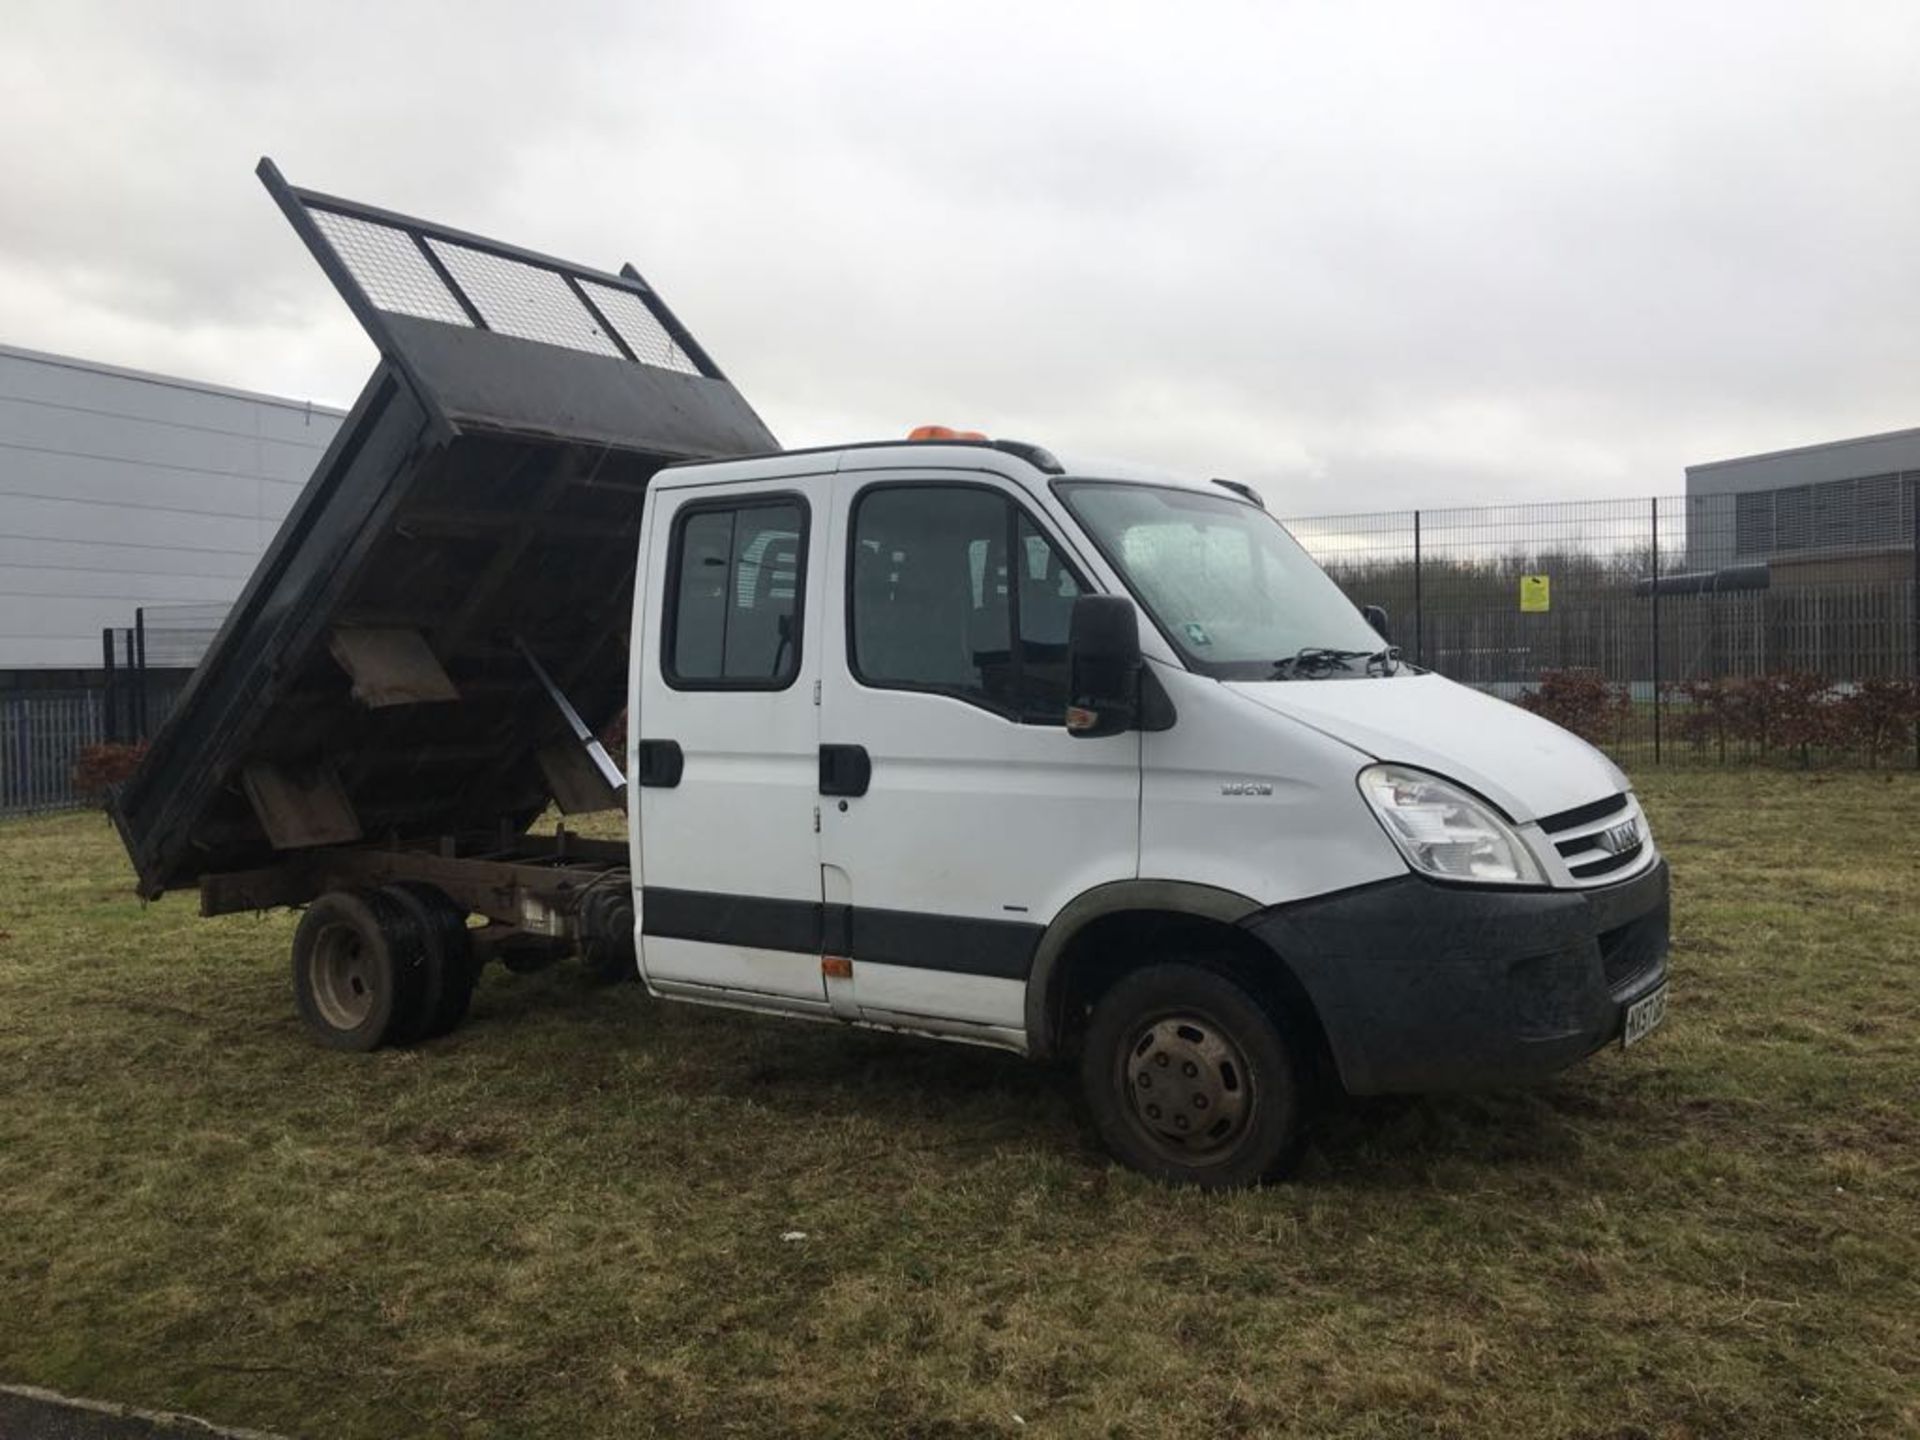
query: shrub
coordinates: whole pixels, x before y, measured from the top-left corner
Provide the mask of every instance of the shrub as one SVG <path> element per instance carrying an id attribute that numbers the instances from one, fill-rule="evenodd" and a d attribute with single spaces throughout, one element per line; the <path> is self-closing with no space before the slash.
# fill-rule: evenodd
<path id="1" fill-rule="evenodd" d="M 1719 760 L 1725 761 L 1735 682 L 1719 679 L 1688 680 L 1668 689 L 1667 698 L 1682 697 L 1688 703 L 1679 711 L 1680 735 L 1697 751 L 1704 751 L 1710 743 L 1716 747 Z"/>
<path id="2" fill-rule="evenodd" d="M 1870 766 L 1876 767 L 1881 754 L 1902 747 L 1911 741 L 1915 725 L 1920 723 L 1920 681 L 1874 677 L 1861 681 L 1836 703 L 1836 717 L 1842 734 L 1851 745 L 1864 750 Z"/>
<path id="3" fill-rule="evenodd" d="M 1719 708 L 1723 711 L 1725 732 L 1740 742 L 1746 752 L 1764 757 L 1778 747 L 1797 751 L 1803 764 L 1810 763 L 1813 750 L 1838 748 L 1847 744 L 1847 729 L 1837 688 L 1822 676 L 1802 671 L 1782 671 L 1756 677 L 1720 682 Z"/>
<path id="4" fill-rule="evenodd" d="M 623 708 L 614 720 L 608 723 L 598 738 L 616 764 L 624 764 L 627 733 L 627 711 Z"/>
<path id="5" fill-rule="evenodd" d="M 1663 685 L 1660 693 L 1676 723 L 1678 736 L 1699 755 L 1713 748 L 1723 763 L 1736 745 L 1741 759 L 1766 759 L 1770 754 L 1791 753 L 1807 766 L 1818 756 L 1834 761 L 1858 754 L 1872 767 L 1915 743 L 1920 722 L 1920 680 L 1876 677 L 1855 682 L 1835 682 L 1811 671 L 1785 670 L 1754 677 L 1695 679 Z M 1619 737 L 1632 710 L 1628 691 L 1592 669 L 1543 670 L 1537 687 L 1520 695 L 1517 703 L 1598 745 Z"/>
<path id="6" fill-rule="evenodd" d="M 1569 730 L 1592 743 L 1599 744 L 1616 737 L 1631 708 L 1628 694 L 1624 687 L 1612 685 L 1597 671 L 1589 669 L 1543 670 L 1537 688 L 1522 692 L 1517 701 L 1521 707 Z"/>
<path id="7" fill-rule="evenodd" d="M 90 803 L 103 803 L 109 787 L 123 782 L 134 773 L 147 752 L 147 742 L 134 743 L 102 743 L 81 747 L 76 754 L 72 772 L 73 786 L 76 794 Z"/>
<path id="8" fill-rule="evenodd" d="M 1765 757 L 1774 741 L 1778 718 L 1777 691 L 1771 676 L 1763 676 L 1726 681 L 1725 696 L 1726 723 L 1729 733 L 1747 749 Z"/>
<path id="9" fill-rule="evenodd" d="M 1830 682 L 1819 676 L 1804 671 L 1786 671 L 1763 677 L 1758 683 L 1770 686 L 1772 693 L 1772 737 L 1783 747 L 1798 750 L 1803 764 L 1810 763 L 1813 747 L 1827 748 L 1844 739 L 1838 720 L 1838 698 Z"/>

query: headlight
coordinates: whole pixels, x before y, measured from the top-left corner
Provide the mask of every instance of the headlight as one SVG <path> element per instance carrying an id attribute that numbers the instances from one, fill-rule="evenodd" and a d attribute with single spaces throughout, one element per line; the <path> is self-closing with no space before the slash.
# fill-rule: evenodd
<path id="1" fill-rule="evenodd" d="M 1534 885 L 1547 883 L 1544 873 L 1513 828 L 1486 804 L 1459 787 L 1424 772 L 1396 765 L 1376 765 L 1359 773 L 1359 787 L 1391 837 L 1415 871 L 1440 879 L 1480 883 Z"/>

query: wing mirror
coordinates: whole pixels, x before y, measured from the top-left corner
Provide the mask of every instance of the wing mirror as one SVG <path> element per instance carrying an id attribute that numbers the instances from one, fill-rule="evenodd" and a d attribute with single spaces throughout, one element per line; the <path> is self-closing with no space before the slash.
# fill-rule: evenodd
<path id="1" fill-rule="evenodd" d="M 1078 597 L 1071 612 L 1068 653 L 1069 697 L 1065 727 L 1075 737 L 1090 738 L 1115 735 L 1138 727 L 1142 664 L 1137 607 L 1126 597 L 1095 594 Z"/>
<path id="2" fill-rule="evenodd" d="M 1363 617 L 1384 641 L 1391 643 L 1390 623 L 1388 613 L 1385 607 L 1375 604 L 1369 604 L 1362 608 Z"/>

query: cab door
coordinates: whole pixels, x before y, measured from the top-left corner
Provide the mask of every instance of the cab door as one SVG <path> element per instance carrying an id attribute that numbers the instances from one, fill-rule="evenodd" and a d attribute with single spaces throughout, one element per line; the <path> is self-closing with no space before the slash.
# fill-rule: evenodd
<path id="1" fill-rule="evenodd" d="M 829 478 L 819 476 L 675 487 L 669 476 L 657 481 L 642 575 L 650 590 L 634 642 L 639 655 L 632 715 L 642 974 L 658 992 L 772 1008 L 825 1009 L 820 959 L 821 895 L 817 822 L 821 577 Z"/>
<path id="2" fill-rule="evenodd" d="M 822 717 L 822 850 L 829 954 L 850 957 L 852 1000 L 867 1021 L 963 1032 L 1017 1046 L 1024 1035 L 1026 982 L 1039 937 L 1059 909 L 1086 889 L 1138 873 L 1140 734 L 1082 739 L 1064 729 L 1068 617 L 1092 570 L 1048 520 L 1044 502 L 1004 477 L 977 472 L 878 473 L 841 470 L 827 593 L 842 598 L 847 617 L 826 636 Z"/>

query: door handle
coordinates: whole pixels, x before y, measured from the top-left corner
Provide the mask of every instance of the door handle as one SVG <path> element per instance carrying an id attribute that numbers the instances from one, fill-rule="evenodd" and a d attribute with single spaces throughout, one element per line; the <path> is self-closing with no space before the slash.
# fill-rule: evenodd
<path id="1" fill-rule="evenodd" d="M 819 748 L 819 791 L 822 795 L 856 797 L 866 794 L 871 780 L 871 759 L 864 746 L 847 744 L 822 744 Z"/>
<path id="2" fill-rule="evenodd" d="M 678 742 L 668 739 L 641 739 L 636 746 L 636 778 L 640 787 L 673 788 L 681 782 L 684 766 L 684 756 Z"/>

